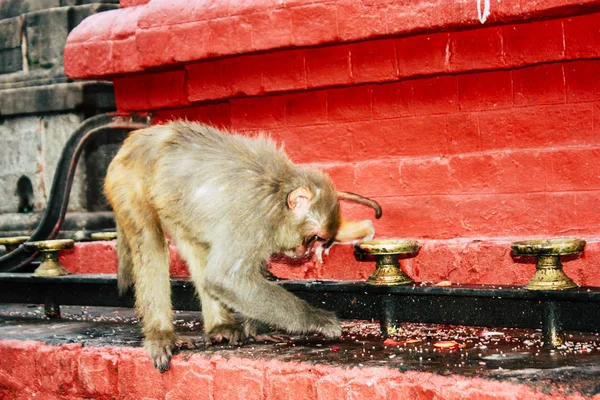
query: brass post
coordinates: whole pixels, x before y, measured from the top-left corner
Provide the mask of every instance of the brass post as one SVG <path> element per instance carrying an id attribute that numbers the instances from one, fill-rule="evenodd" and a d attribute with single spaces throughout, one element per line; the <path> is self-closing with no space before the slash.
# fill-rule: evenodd
<path id="1" fill-rule="evenodd" d="M 74 241 L 69 239 L 65 239 L 61 240 L 51 240 L 31 242 L 27 242 L 23 244 L 26 250 L 33 252 L 43 252 L 43 260 L 39 267 L 35 270 L 34 275 L 41 277 L 49 277 L 60 276 L 69 274 L 69 271 L 60 264 L 58 256 L 58 252 L 65 249 L 69 249 L 74 247 Z"/>
<path id="2" fill-rule="evenodd" d="M 91 239 L 94 241 L 106 241 L 115 240 L 117 237 L 117 233 L 113 231 L 114 232 L 96 232 L 91 234 Z"/>
<path id="3" fill-rule="evenodd" d="M 542 240 L 531 240 L 512 243 L 511 247 L 515 255 L 520 256 L 533 256 L 537 258 L 536 271 L 534 275 L 527 283 L 527 288 L 531 290 L 562 290 L 577 287 L 573 280 L 563 272 L 560 256 L 565 255 L 580 254 L 584 249 L 586 242 L 581 239 L 544 239 Z"/>
<path id="4" fill-rule="evenodd" d="M 0 245 L 6 246 L 5 247 L 8 253 L 9 252 L 13 250 L 28 240 L 30 238 L 27 236 L 19 236 L 15 237 L 8 237 L 0 238 Z"/>
<path id="5" fill-rule="evenodd" d="M 399 261 L 400 256 L 409 257 L 415 256 L 419 249 L 418 241 L 410 240 L 390 239 L 388 240 L 378 240 L 366 241 L 358 243 L 358 248 L 364 252 L 376 257 L 376 271 L 367 279 L 367 283 L 374 285 L 403 285 L 415 283 L 401 268 Z"/>

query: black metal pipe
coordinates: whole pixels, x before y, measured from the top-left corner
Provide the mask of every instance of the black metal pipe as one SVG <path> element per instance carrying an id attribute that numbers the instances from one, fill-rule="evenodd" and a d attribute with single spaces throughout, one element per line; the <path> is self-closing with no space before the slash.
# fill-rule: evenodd
<path id="1" fill-rule="evenodd" d="M 37 227 L 30 237 L 29 241 L 47 240 L 55 238 L 64 220 L 69 201 L 70 193 L 78 161 L 87 143 L 99 134 L 114 129 L 127 129 L 132 130 L 148 127 L 151 123 L 151 116 L 147 114 L 131 114 L 107 113 L 90 118 L 81 123 L 68 140 L 63 149 L 56 170 L 47 206 Z M 37 256 L 37 254 L 26 253 L 22 246 L 0 257 L 0 272 L 12 272 L 21 270 Z"/>
<path id="2" fill-rule="evenodd" d="M 543 306 L 542 332 L 544 345 L 545 348 L 553 348 L 564 344 L 564 338 L 561 317 L 561 309 L 556 301 L 548 301 L 543 303 L 542 308 Z"/>
<path id="3" fill-rule="evenodd" d="M 600 332 L 600 287 L 585 287 L 562 291 L 531 291 L 519 286 L 466 285 L 442 287 L 421 284 L 390 287 L 374 286 L 358 281 L 281 281 L 279 285 L 315 306 L 335 311 L 341 319 L 376 319 L 382 322 L 384 335 L 388 326 L 392 329 L 388 333 L 393 334 L 393 329 L 404 322 L 417 322 L 456 325 L 542 329 L 546 338 L 559 337 L 565 331 Z M 133 307 L 134 303 L 131 293 L 121 298 L 118 294 L 115 275 L 71 275 L 53 278 L 41 278 L 25 273 L 0 273 L 0 303 L 15 303 L 44 304 L 47 300 L 47 289 L 52 288 L 52 302 L 57 305 L 83 305 Z M 171 281 L 173 308 L 180 310 L 199 310 L 200 306 L 191 280 L 175 280 Z"/>

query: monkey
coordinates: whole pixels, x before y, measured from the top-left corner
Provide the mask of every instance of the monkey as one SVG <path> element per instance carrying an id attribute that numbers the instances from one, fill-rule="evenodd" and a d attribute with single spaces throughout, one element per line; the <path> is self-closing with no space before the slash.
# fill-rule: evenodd
<path id="1" fill-rule="evenodd" d="M 104 184 L 105 194 L 114 211 L 117 229 L 118 289 L 121 294 L 133 287 L 136 310 L 141 319 L 145 348 L 155 366 L 161 373 L 168 370 L 176 337 L 173 326 L 167 234 L 175 243 L 178 253 L 186 262 L 201 305 L 205 336 L 211 342 L 227 342 L 233 345 L 243 344 L 248 338 L 261 338 L 257 327 L 266 326 L 294 334 L 319 333 L 328 338 L 340 337 L 342 329 L 334 313 L 312 306 L 264 277 L 265 266 L 272 255 L 283 254 L 294 258 L 305 257 L 313 253 L 316 246 L 340 239 L 351 240 L 374 235 L 373 222 L 341 222 L 339 199 L 359 202 L 375 209 L 377 218 L 381 216 L 381 207 L 374 201 L 355 194 L 337 191 L 330 177 L 321 171 L 293 164 L 282 148 L 264 134 L 252 136 L 238 134 L 207 125 L 185 121 L 172 121 L 131 132 L 109 165 Z"/>

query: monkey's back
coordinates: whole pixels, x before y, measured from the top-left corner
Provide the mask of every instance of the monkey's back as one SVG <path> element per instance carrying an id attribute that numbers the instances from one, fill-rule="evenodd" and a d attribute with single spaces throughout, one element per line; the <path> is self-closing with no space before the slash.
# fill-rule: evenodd
<path id="1" fill-rule="evenodd" d="M 305 176 L 304 170 L 297 168 L 274 142 L 263 135 L 250 137 L 234 134 L 201 124 L 182 122 L 173 122 L 134 132 L 128 138 L 115 158 L 114 164 L 120 165 L 121 171 L 113 171 L 113 163 L 109 169 L 109 175 L 128 175 L 130 188 L 140 188 L 153 207 L 168 231 L 182 227 L 199 235 L 212 237 L 254 235 L 273 230 L 267 228 L 278 224 L 285 218 L 283 205 L 291 187 L 302 186 Z M 254 239 L 268 241 L 272 237 Z M 227 240 L 240 240 L 234 236 Z M 107 176 L 107 182 L 115 177 Z"/>

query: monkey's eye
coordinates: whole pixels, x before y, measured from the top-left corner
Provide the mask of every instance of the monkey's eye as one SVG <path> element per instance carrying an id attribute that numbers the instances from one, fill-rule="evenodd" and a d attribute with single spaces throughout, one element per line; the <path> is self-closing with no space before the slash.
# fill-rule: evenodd
<path id="1" fill-rule="evenodd" d="M 306 239 L 305 240 L 305 246 L 309 246 L 316 242 L 317 241 L 321 241 L 325 242 L 327 240 L 317 235 L 315 235 Z"/>

